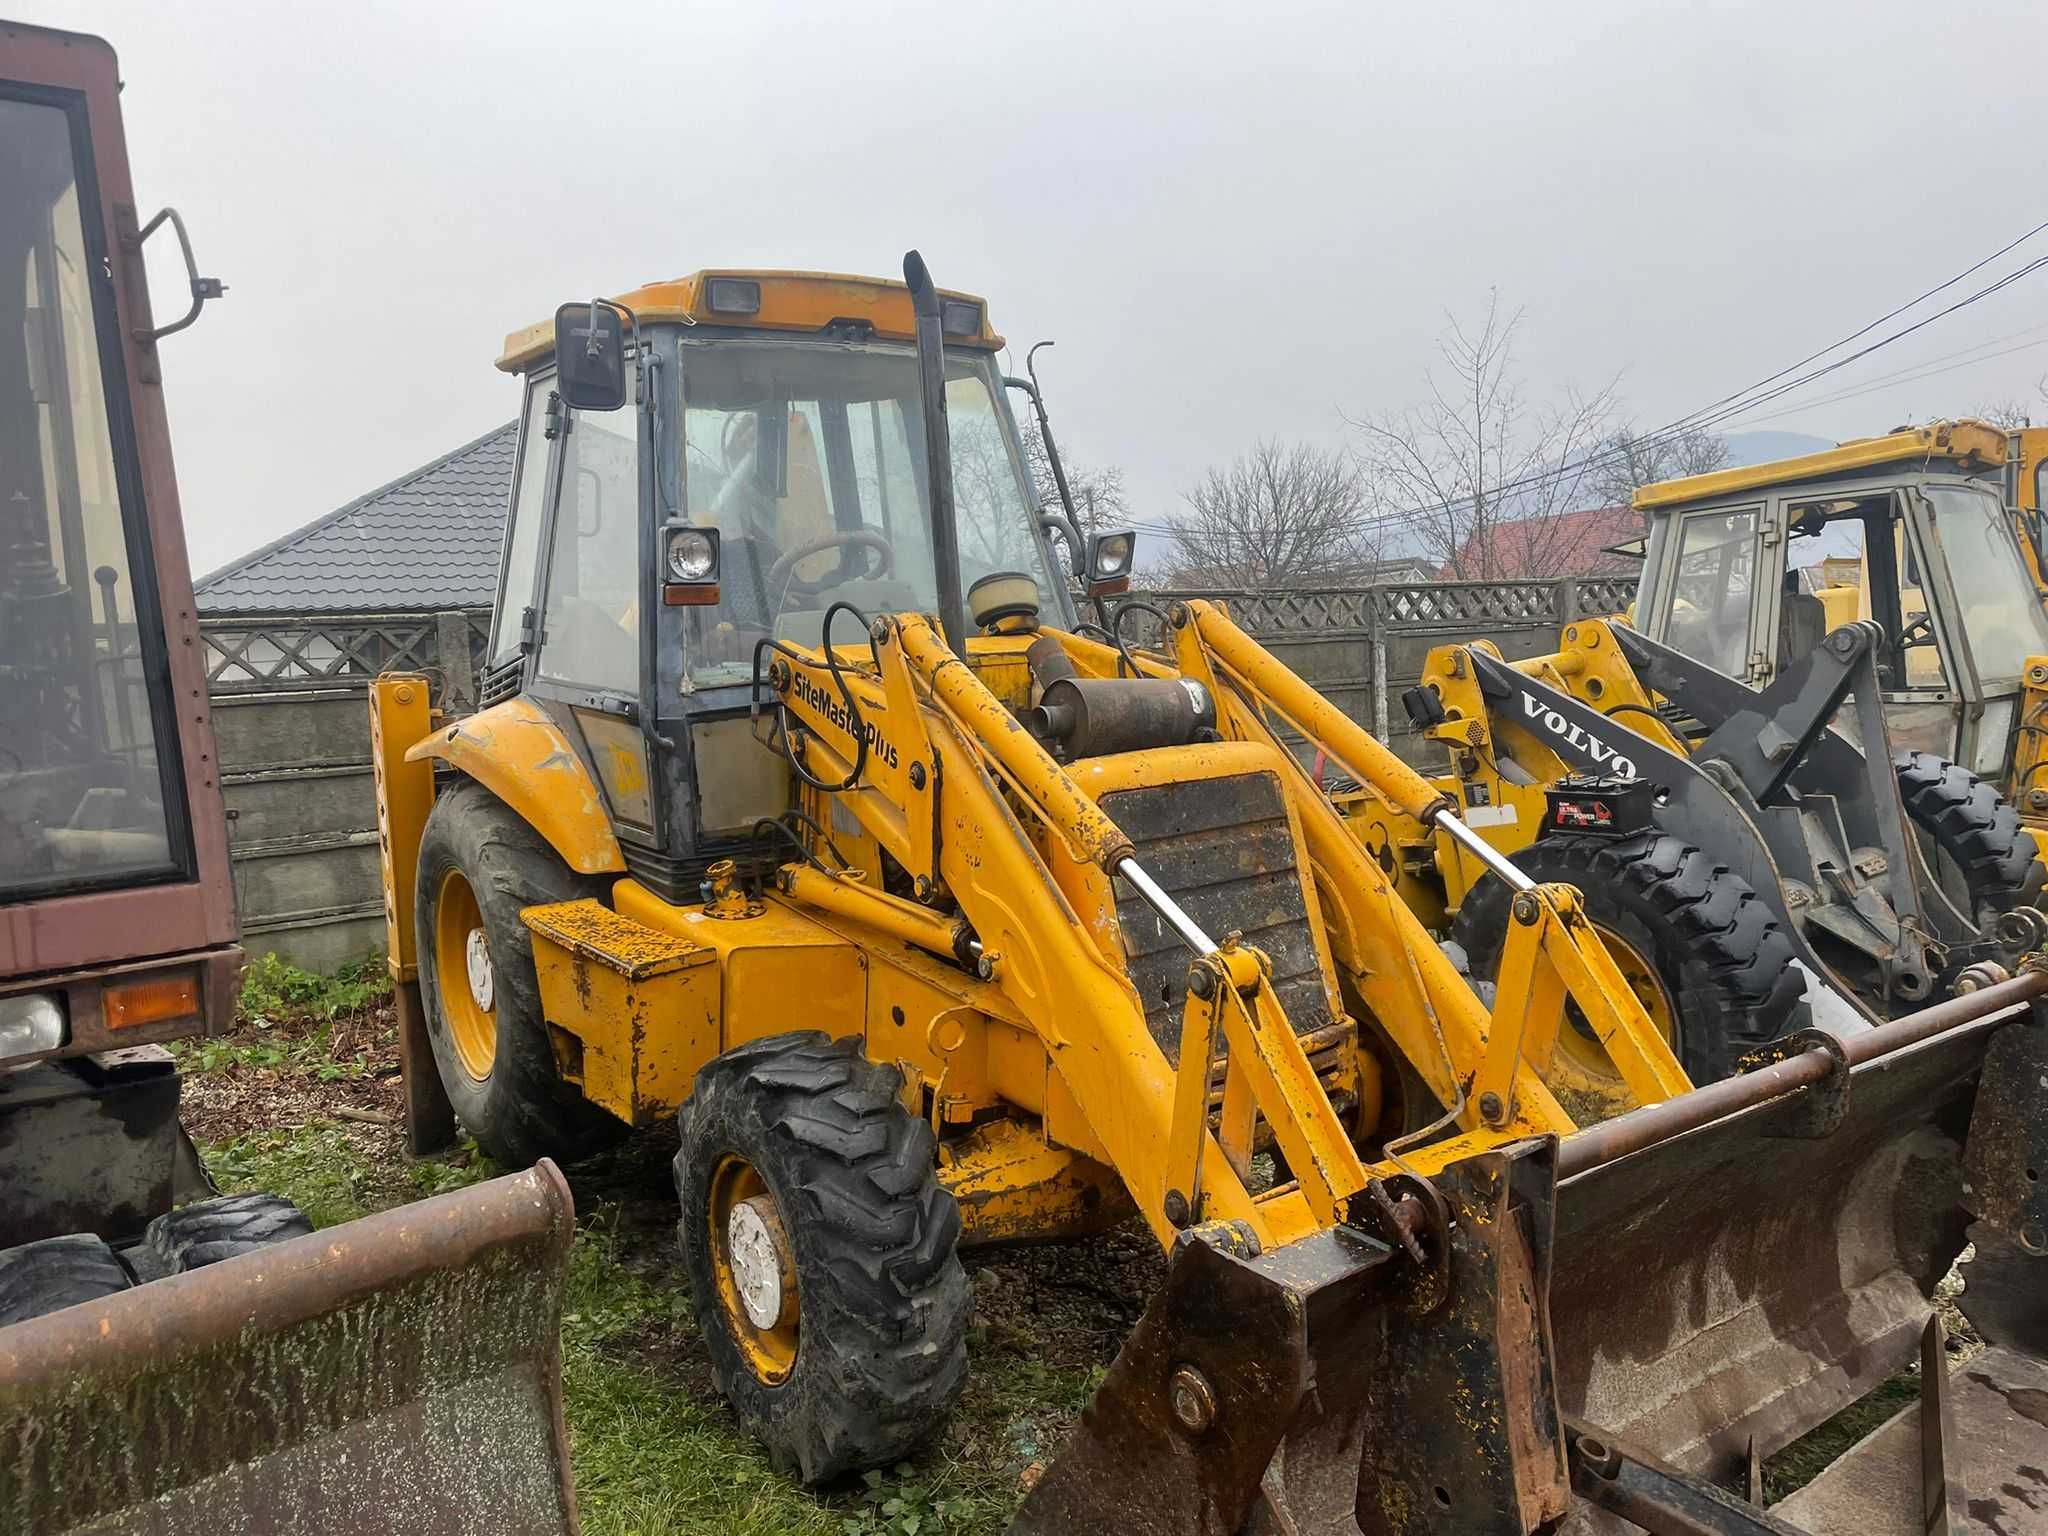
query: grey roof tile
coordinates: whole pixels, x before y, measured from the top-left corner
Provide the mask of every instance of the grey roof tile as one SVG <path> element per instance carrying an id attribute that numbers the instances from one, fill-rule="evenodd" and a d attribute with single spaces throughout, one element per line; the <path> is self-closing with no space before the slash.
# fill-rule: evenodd
<path id="1" fill-rule="evenodd" d="M 194 586 L 202 615 L 423 610 L 486 606 L 493 603 L 508 492 L 515 452 L 516 423 L 507 423 L 438 459 L 201 578 Z"/>

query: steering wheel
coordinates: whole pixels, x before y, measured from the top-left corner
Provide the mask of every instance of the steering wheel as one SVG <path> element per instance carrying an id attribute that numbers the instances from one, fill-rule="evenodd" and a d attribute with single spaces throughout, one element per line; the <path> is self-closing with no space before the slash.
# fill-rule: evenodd
<path id="1" fill-rule="evenodd" d="M 1911 617 L 1902 629 L 1898 643 L 1901 648 L 1933 642 L 1935 638 L 1930 613 L 1922 612 Z"/>
<path id="2" fill-rule="evenodd" d="M 830 576 L 815 582 L 802 582 L 791 579 L 794 566 L 808 557 L 833 548 L 860 548 L 871 553 L 872 559 L 862 575 L 867 579 L 886 577 L 893 572 L 893 549 L 887 537 L 877 530 L 862 528 L 838 531 L 804 543 L 780 556 L 766 574 L 764 585 L 772 600 L 778 603 L 788 589 L 812 596 L 851 577 Z"/>

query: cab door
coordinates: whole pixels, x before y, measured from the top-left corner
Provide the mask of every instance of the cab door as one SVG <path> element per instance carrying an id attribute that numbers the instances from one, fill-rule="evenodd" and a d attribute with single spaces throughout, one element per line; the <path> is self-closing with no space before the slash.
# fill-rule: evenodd
<path id="1" fill-rule="evenodd" d="M 1765 603 L 1771 583 L 1760 579 L 1759 572 L 1781 553 L 1767 517 L 1767 503 L 1756 501 L 1678 513 L 1660 544 L 1662 552 L 1654 611 L 1645 616 L 1650 636 L 1751 686 L 1762 686 L 1772 670 L 1768 649 L 1755 641 L 1776 619 Z"/>

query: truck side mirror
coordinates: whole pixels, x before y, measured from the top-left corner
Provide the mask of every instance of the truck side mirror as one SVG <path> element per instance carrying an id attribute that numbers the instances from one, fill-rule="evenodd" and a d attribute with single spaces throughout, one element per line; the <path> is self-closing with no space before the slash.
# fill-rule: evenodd
<path id="1" fill-rule="evenodd" d="M 619 409 L 627 399 L 624 347 L 628 312 L 618 305 L 597 301 L 584 304 L 565 304 L 558 309 L 555 322 L 556 389 L 566 404 L 578 410 L 609 411 Z"/>

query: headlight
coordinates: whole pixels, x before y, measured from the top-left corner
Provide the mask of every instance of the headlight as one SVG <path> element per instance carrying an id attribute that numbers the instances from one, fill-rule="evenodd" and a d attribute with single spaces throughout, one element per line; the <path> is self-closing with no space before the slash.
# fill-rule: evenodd
<path id="1" fill-rule="evenodd" d="M 41 1053 L 57 1049 L 64 1044 L 67 1033 L 64 1013 L 56 998 L 48 994 L 32 993 L 0 998 L 0 1060 Z"/>
<path id="2" fill-rule="evenodd" d="M 761 284 L 757 280 L 722 277 L 708 279 L 706 297 L 707 305 L 712 313 L 726 315 L 753 315 L 759 312 L 761 305 Z"/>
<path id="3" fill-rule="evenodd" d="M 943 333 L 948 336 L 961 337 L 974 337 L 979 335 L 982 329 L 982 307 L 977 303 L 948 299 L 943 302 L 941 313 Z"/>
<path id="4" fill-rule="evenodd" d="M 666 548 L 666 564 L 669 578 L 678 582 L 701 583 L 716 578 L 718 559 L 718 540 L 714 530 L 688 528 L 670 531 Z"/>
<path id="5" fill-rule="evenodd" d="M 1136 537 L 1135 531 L 1124 530 L 1097 534 L 1092 538 L 1089 554 L 1089 579 L 1097 581 L 1112 580 L 1127 576 L 1131 573 Z"/>

